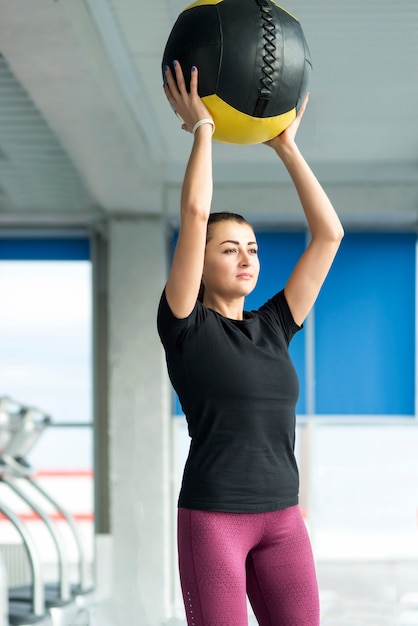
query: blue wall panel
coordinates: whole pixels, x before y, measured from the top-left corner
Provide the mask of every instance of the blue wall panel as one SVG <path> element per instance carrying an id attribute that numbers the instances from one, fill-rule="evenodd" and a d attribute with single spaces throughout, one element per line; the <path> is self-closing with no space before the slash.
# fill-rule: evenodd
<path id="1" fill-rule="evenodd" d="M 12 238 L 0 237 L 0 260 L 32 260 L 36 261 L 43 260 L 55 261 L 76 260 L 90 260 L 90 243 L 87 237 L 52 238 L 52 237 L 27 238 L 23 237 L 19 238 Z"/>
<path id="2" fill-rule="evenodd" d="M 347 233 L 334 264 L 319 296 L 315 309 L 315 393 L 317 414 L 369 415 L 413 415 L 415 391 L 415 257 L 416 235 L 409 233 Z M 256 308 L 284 286 L 294 266 L 305 247 L 305 234 L 301 232 L 285 232 L 257 231 L 261 267 L 260 278 L 255 291 L 246 298 L 246 309 Z M 296 334 L 289 349 L 299 377 L 300 395 L 297 410 L 299 415 L 306 413 L 306 387 L 305 356 L 306 332 Z M 180 410 L 176 401 L 176 411 Z"/>
<path id="3" fill-rule="evenodd" d="M 402 233 L 352 233 L 346 235 L 333 267 L 318 299 L 315 312 L 316 338 L 316 413 L 321 414 L 337 414 L 410 415 L 414 414 L 415 342 L 415 235 Z"/>

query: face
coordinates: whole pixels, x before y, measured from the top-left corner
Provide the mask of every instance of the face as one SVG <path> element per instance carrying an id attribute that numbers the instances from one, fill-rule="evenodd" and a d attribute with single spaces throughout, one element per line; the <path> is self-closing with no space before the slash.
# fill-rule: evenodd
<path id="1" fill-rule="evenodd" d="M 208 293 L 212 293 L 227 299 L 245 296 L 252 292 L 257 282 L 260 267 L 256 240 L 253 229 L 247 224 L 228 220 L 216 223 L 210 226 L 209 237 L 206 247 L 202 280 Z"/>

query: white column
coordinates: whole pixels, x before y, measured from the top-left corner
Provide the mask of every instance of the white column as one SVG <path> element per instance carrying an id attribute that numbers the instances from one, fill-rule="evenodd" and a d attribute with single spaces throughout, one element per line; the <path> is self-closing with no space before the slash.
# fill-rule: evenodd
<path id="1" fill-rule="evenodd" d="M 135 219 L 113 219 L 109 226 L 109 414 L 110 516 L 112 587 L 110 598 L 103 605 L 103 622 L 110 625 L 159 626 L 166 620 L 169 608 L 169 479 L 169 394 L 164 357 L 156 328 L 156 312 L 165 277 L 166 266 L 164 234 L 161 217 L 143 217 Z"/>

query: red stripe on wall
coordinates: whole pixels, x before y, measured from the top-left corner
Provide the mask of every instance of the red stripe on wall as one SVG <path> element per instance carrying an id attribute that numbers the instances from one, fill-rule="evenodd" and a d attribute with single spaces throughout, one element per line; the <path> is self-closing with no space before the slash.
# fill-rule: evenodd
<path id="1" fill-rule="evenodd" d="M 77 513 L 71 515 L 77 522 L 94 522 L 94 514 L 87 512 L 85 513 Z M 33 512 L 26 513 L 19 513 L 17 514 L 21 521 L 28 522 L 34 522 L 43 521 Z M 53 513 L 48 515 L 52 520 L 57 521 L 63 521 L 66 519 L 58 513 Z M 9 521 L 7 517 L 0 512 L 0 522 Z"/>
<path id="2" fill-rule="evenodd" d="M 87 470 L 41 470 L 43 469 L 35 471 L 34 478 L 51 477 L 69 477 L 67 478 L 80 477 L 93 478 L 93 470 L 85 469 Z"/>

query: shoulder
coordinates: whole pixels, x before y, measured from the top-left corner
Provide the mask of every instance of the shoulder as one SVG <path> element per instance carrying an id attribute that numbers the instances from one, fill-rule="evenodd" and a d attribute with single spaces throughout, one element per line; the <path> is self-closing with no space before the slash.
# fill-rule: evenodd
<path id="1" fill-rule="evenodd" d="M 283 289 L 277 293 L 258 309 L 257 314 L 271 324 L 282 329 L 286 336 L 288 341 L 289 342 L 296 333 L 303 328 L 303 325 L 299 326 L 295 321 L 289 307 L 286 297 L 284 289 Z"/>
<path id="2" fill-rule="evenodd" d="M 157 330 L 164 346 L 172 341 L 177 341 L 180 337 L 185 335 L 189 329 L 202 322 L 205 317 L 205 307 L 197 300 L 190 314 L 184 318 L 177 318 L 172 311 L 168 303 L 164 288 L 159 302 L 157 314 Z"/>

